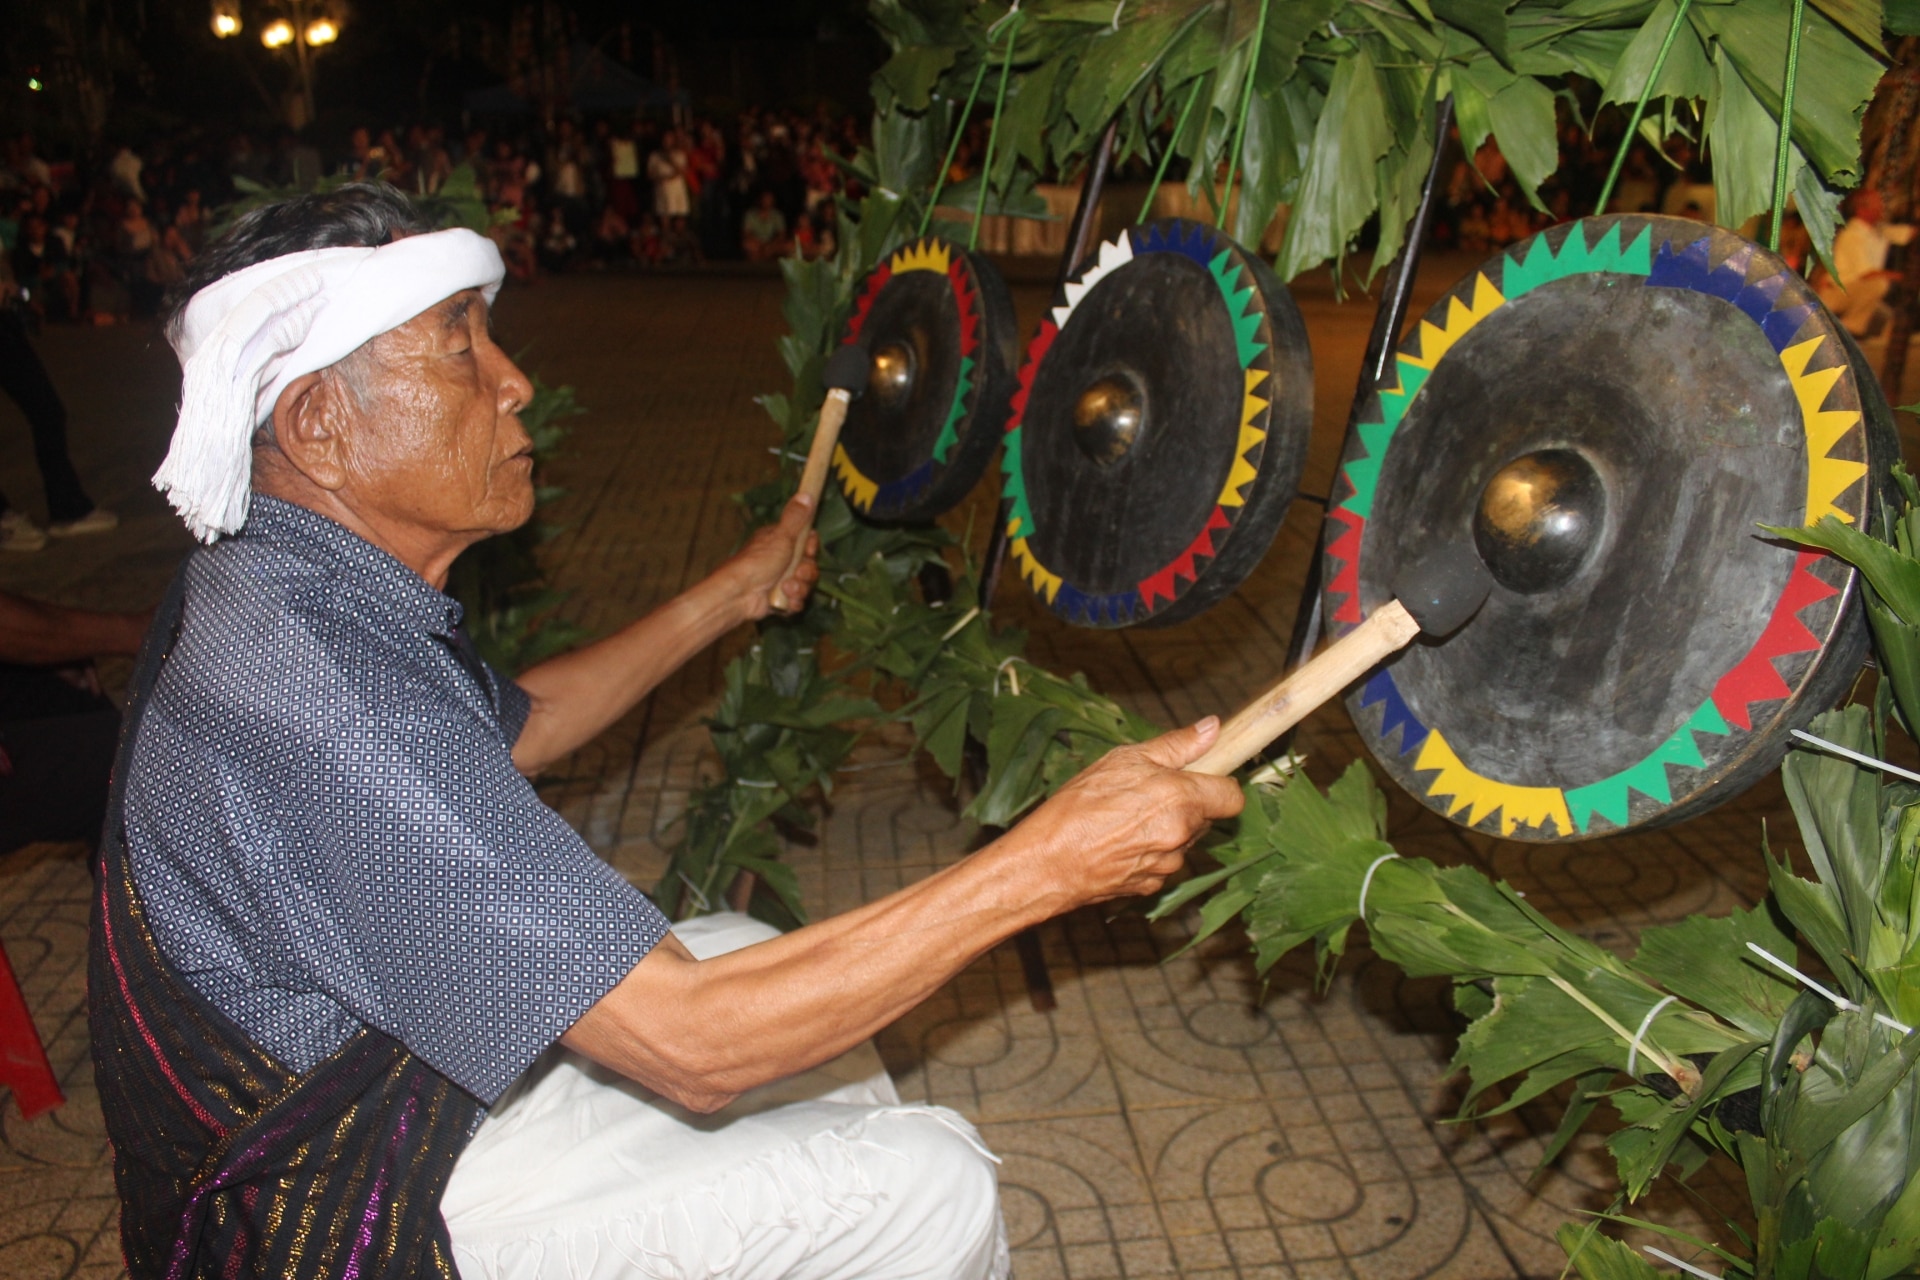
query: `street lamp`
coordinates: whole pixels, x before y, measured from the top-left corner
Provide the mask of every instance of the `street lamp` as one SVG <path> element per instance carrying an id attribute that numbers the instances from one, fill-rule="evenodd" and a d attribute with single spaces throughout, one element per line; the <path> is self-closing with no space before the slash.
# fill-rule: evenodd
<path id="1" fill-rule="evenodd" d="M 289 104 L 290 121 L 296 128 L 303 127 L 315 114 L 312 57 L 317 50 L 338 40 L 342 30 L 341 5 L 335 0 L 268 0 L 271 8 L 279 11 L 260 31 L 261 44 L 269 50 L 291 49 L 296 67 L 298 91 Z M 239 34 L 243 28 L 240 0 L 212 0 L 212 30 L 222 39 Z"/>

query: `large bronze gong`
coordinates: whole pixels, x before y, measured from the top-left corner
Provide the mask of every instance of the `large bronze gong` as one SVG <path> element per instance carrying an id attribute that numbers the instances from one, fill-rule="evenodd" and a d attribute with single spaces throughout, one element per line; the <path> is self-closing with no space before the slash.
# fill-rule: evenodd
<path id="1" fill-rule="evenodd" d="M 867 277 L 858 291 L 842 342 L 861 344 L 868 354 L 869 378 L 863 394 L 852 401 L 834 456 L 834 468 L 847 498 L 864 516 L 886 522 L 926 522 L 960 502 L 984 473 L 1003 428 L 1019 354 L 1014 315 L 1006 284 L 988 261 L 943 238 L 925 237 L 900 249 Z"/>
<path id="2" fill-rule="evenodd" d="M 1310 428 L 1312 375 L 1304 324 L 1288 293 L 1262 261 L 1217 230 L 1176 218 L 1140 226 L 1107 244 L 1063 286 L 1032 344 L 1013 401 L 1003 462 L 1010 551 L 1021 575 L 1060 618 L 1090 627 L 1164 624 L 1194 616 L 1231 593 L 1263 557 L 1295 492 Z"/>
<path id="3" fill-rule="evenodd" d="M 1854 572 L 1842 562 L 1768 538 L 1758 525 L 1808 525 L 1827 515 L 1864 528 L 1876 517 L 1875 489 L 1899 450 L 1885 402 L 1857 350 L 1798 275 L 1775 256 L 1730 232 L 1679 219 L 1631 216 L 1592 219 L 1549 230 L 1492 259 L 1438 302 L 1398 352 L 1397 369 L 1358 424 L 1328 518 L 1325 610 L 1337 632 L 1384 604 L 1397 569 L 1440 538 L 1470 541 L 1497 582 L 1482 612 L 1444 644 L 1416 643 L 1348 698 L 1362 737 L 1389 774 L 1430 807 L 1486 833 L 1537 841 L 1574 840 L 1676 819 L 1729 798 L 1779 764 L 1792 730 L 1838 700 L 1855 677 L 1866 645 Z"/>

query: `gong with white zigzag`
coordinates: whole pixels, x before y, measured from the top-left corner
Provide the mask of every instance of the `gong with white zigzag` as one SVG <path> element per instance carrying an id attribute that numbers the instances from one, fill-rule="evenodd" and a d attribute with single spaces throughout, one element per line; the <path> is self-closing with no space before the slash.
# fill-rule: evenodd
<path id="1" fill-rule="evenodd" d="M 1289 294 L 1262 260 L 1215 229 L 1182 218 L 1137 226 L 1105 245 L 1061 287 L 1021 369 L 1006 437 L 1003 490 L 1011 555 L 1019 573 L 1055 614 L 1076 625 L 1095 627 L 1166 624 L 1195 616 L 1233 592 L 1263 557 L 1295 493 L 1311 424 L 1312 372 L 1304 324 Z"/>
<path id="2" fill-rule="evenodd" d="M 864 516 L 882 522 L 926 522 L 960 502 L 984 473 L 1003 430 L 1019 352 L 1012 302 L 1001 276 L 986 259 L 940 237 L 922 237 L 892 254 L 861 283 L 842 343 L 861 345 L 867 354 L 870 372 L 864 393 L 852 402 L 832 461 L 849 502 Z"/>
<path id="3" fill-rule="evenodd" d="M 1673 820 L 1726 800 L 1779 765 L 1792 731 L 1834 703 L 1853 681 L 1866 645 L 1855 572 L 1842 562 L 1767 536 L 1761 526 L 1809 526 L 1828 516 L 1864 528 L 1877 517 L 1876 488 L 1899 451 L 1885 400 L 1850 339 L 1782 259 L 1730 232 L 1671 217 L 1601 217 L 1550 229 L 1495 257 L 1441 298 L 1407 341 L 1352 436 L 1327 520 L 1324 613 L 1338 635 L 1390 600 L 1386 584 L 1439 540 L 1473 544 L 1497 584 L 1482 611 L 1444 643 L 1416 642 L 1348 698 L 1360 734 L 1384 769 L 1423 803 L 1476 830 L 1532 841 L 1567 841 Z"/>

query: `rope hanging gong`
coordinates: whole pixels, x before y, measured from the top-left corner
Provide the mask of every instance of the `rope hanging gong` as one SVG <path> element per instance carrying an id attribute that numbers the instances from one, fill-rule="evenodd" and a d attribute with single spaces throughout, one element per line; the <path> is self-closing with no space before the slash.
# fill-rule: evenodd
<path id="1" fill-rule="evenodd" d="M 927 522 L 960 502 L 984 473 L 1004 425 L 1019 355 L 1013 307 L 1003 280 L 987 260 L 944 238 L 925 236 L 901 248 L 869 274 L 857 292 L 842 345 L 859 344 L 867 354 L 870 372 L 865 393 L 851 403 L 832 464 L 849 502 L 864 516 L 882 522 Z"/>
<path id="2" fill-rule="evenodd" d="M 1064 284 L 1032 343 L 1014 395 L 1003 460 L 1006 530 L 1017 571 L 1057 616 L 1090 628 L 1166 624 L 1195 616 L 1231 593 L 1263 557 L 1294 495 L 1311 426 L 1312 373 L 1305 328 L 1291 297 L 1263 261 L 1215 229 L 1181 218 L 1138 225 L 1105 245 Z"/>
<path id="3" fill-rule="evenodd" d="M 1867 644 L 1855 571 L 1841 562 L 1768 539 L 1758 525 L 1811 525 L 1827 515 L 1864 529 L 1878 518 L 1877 490 L 1899 449 L 1889 410 L 1856 347 L 1783 260 L 1730 232 L 1671 217 L 1599 217 L 1548 230 L 1493 258 L 1442 298 L 1397 353 L 1397 379 L 1374 396 L 1345 457 L 1327 520 L 1324 609 L 1338 635 L 1387 602 L 1385 584 L 1437 539 L 1470 539 L 1497 583 L 1481 612 L 1443 646 L 1415 644 L 1348 697 L 1356 727 L 1382 767 L 1415 797 L 1460 824 L 1513 839 L 1564 842 L 1674 820 L 1725 801 L 1779 765 L 1791 733 L 1846 692 Z"/>

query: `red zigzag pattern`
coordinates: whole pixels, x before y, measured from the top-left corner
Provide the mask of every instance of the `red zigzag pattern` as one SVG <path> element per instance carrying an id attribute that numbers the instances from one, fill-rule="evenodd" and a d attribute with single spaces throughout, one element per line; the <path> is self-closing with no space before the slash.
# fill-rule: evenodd
<path id="1" fill-rule="evenodd" d="M 1814 576 L 1810 568 L 1824 553 L 1801 549 L 1787 585 L 1759 640 L 1742 660 L 1727 672 L 1714 687 L 1712 699 L 1724 720 L 1744 730 L 1752 730 L 1750 704 L 1786 698 L 1792 691 L 1773 665 L 1775 659 L 1820 648 L 1818 639 L 1800 620 L 1797 613 L 1805 607 L 1839 593 L 1839 589 Z"/>
<path id="2" fill-rule="evenodd" d="M 1327 587 L 1329 593 L 1344 593 L 1344 597 L 1330 615 L 1336 621 L 1358 625 L 1363 621 L 1357 575 L 1361 541 L 1366 521 L 1359 515 L 1341 508 L 1335 508 L 1329 512 L 1329 518 L 1340 523 L 1345 530 L 1327 545 L 1325 555 L 1339 565 Z"/>
<path id="3" fill-rule="evenodd" d="M 877 296 L 891 278 L 892 268 L 890 262 L 881 265 L 869 276 L 866 287 L 857 301 L 855 310 L 848 323 L 847 343 L 856 340 Z"/>

